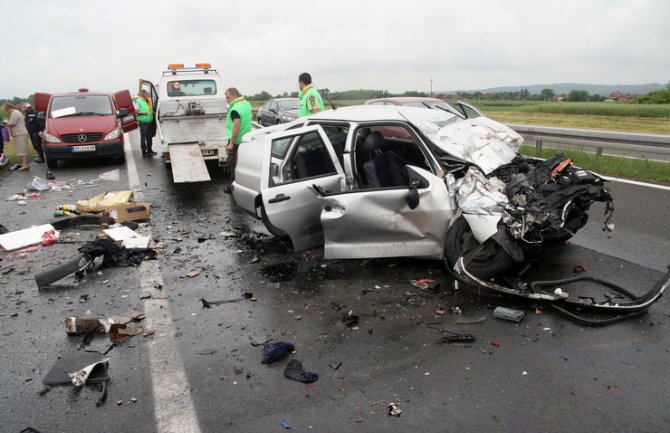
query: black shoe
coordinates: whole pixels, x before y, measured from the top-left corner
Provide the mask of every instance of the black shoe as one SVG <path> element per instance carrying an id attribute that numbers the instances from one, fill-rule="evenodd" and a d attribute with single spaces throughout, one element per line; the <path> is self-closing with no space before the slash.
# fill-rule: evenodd
<path id="1" fill-rule="evenodd" d="M 226 185 L 224 188 L 224 193 L 231 194 L 232 194 L 232 189 L 231 185 Z"/>
<path id="2" fill-rule="evenodd" d="M 152 156 L 157 155 L 157 153 L 153 151 L 148 151 L 147 154 L 148 156 Z"/>
<path id="3" fill-rule="evenodd" d="M 149 156 L 148 153 L 144 152 L 142 153 L 142 157 L 148 157 Z"/>

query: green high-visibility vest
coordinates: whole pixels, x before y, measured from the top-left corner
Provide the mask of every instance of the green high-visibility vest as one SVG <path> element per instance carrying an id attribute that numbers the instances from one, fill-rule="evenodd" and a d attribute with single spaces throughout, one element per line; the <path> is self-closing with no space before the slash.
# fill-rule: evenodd
<path id="1" fill-rule="evenodd" d="M 306 116 L 312 113 L 315 108 L 319 108 L 323 112 L 325 109 L 322 99 L 319 93 L 314 86 L 311 84 L 304 87 L 300 93 L 300 104 L 298 117 Z"/>
<path id="2" fill-rule="evenodd" d="M 151 112 L 149 105 L 145 99 L 141 97 L 137 97 L 136 100 L 138 104 L 139 108 L 139 112 L 144 112 L 149 114 L 141 115 L 137 115 L 136 120 L 140 123 L 149 123 L 153 120 L 153 115 Z"/>
<path id="3" fill-rule="evenodd" d="M 232 132 L 234 124 L 231 115 L 233 111 L 237 112 L 240 117 L 240 124 L 239 131 L 234 141 L 234 145 L 238 145 L 242 142 L 243 136 L 252 130 L 252 105 L 241 96 L 231 102 L 228 106 L 226 129 L 228 141 L 232 136 Z"/>

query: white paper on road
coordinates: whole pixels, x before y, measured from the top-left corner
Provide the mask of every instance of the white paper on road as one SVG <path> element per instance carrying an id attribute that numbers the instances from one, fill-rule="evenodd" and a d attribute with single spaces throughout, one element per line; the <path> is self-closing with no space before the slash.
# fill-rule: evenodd
<path id="1" fill-rule="evenodd" d="M 125 226 L 122 226 L 103 230 L 103 232 L 114 241 L 121 241 L 123 246 L 127 248 L 147 248 L 150 240 L 150 236 L 141 236 L 131 229 Z"/>
<path id="2" fill-rule="evenodd" d="M 0 235 L 0 246 L 6 250 L 11 251 L 40 243 L 42 240 L 42 235 L 45 233 L 53 230 L 57 236 L 59 232 L 55 231 L 54 227 L 48 223 L 44 225 L 36 226 L 27 229 L 19 230 Z"/>

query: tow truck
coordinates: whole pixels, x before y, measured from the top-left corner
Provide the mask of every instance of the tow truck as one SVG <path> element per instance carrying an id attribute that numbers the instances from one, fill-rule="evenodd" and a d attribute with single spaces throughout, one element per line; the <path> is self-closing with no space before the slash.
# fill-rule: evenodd
<path id="1" fill-rule="evenodd" d="M 140 79 L 139 89 L 148 91 L 155 112 L 157 137 L 160 143 L 158 149 L 172 173 L 174 183 L 202 182 L 211 180 L 206 161 L 217 161 L 218 166 L 225 168 L 227 159 L 226 120 L 227 108 L 221 76 L 209 63 L 198 63 L 193 67 L 186 67 L 182 64 L 169 64 L 156 86 L 148 80 Z"/>

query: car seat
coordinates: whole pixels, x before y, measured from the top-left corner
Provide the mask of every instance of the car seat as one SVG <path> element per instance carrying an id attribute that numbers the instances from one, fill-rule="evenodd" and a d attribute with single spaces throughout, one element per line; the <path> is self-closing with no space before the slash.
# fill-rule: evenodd
<path id="1" fill-rule="evenodd" d="M 385 188 L 405 186 L 409 186 L 409 176 L 406 167 L 408 162 L 394 151 L 391 150 L 380 154 L 376 156 L 364 164 L 364 171 L 367 181 L 366 186 L 369 188 Z"/>
<path id="2" fill-rule="evenodd" d="M 376 131 L 369 133 L 364 139 L 361 144 L 357 143 L 356 154 L 356 162 L 357 172 L 360 188 L 367 187 L 367 180 L 364 165 L 373 158 L 378 155 L 384 142 L 384 137 L 380 132 Z"/>

